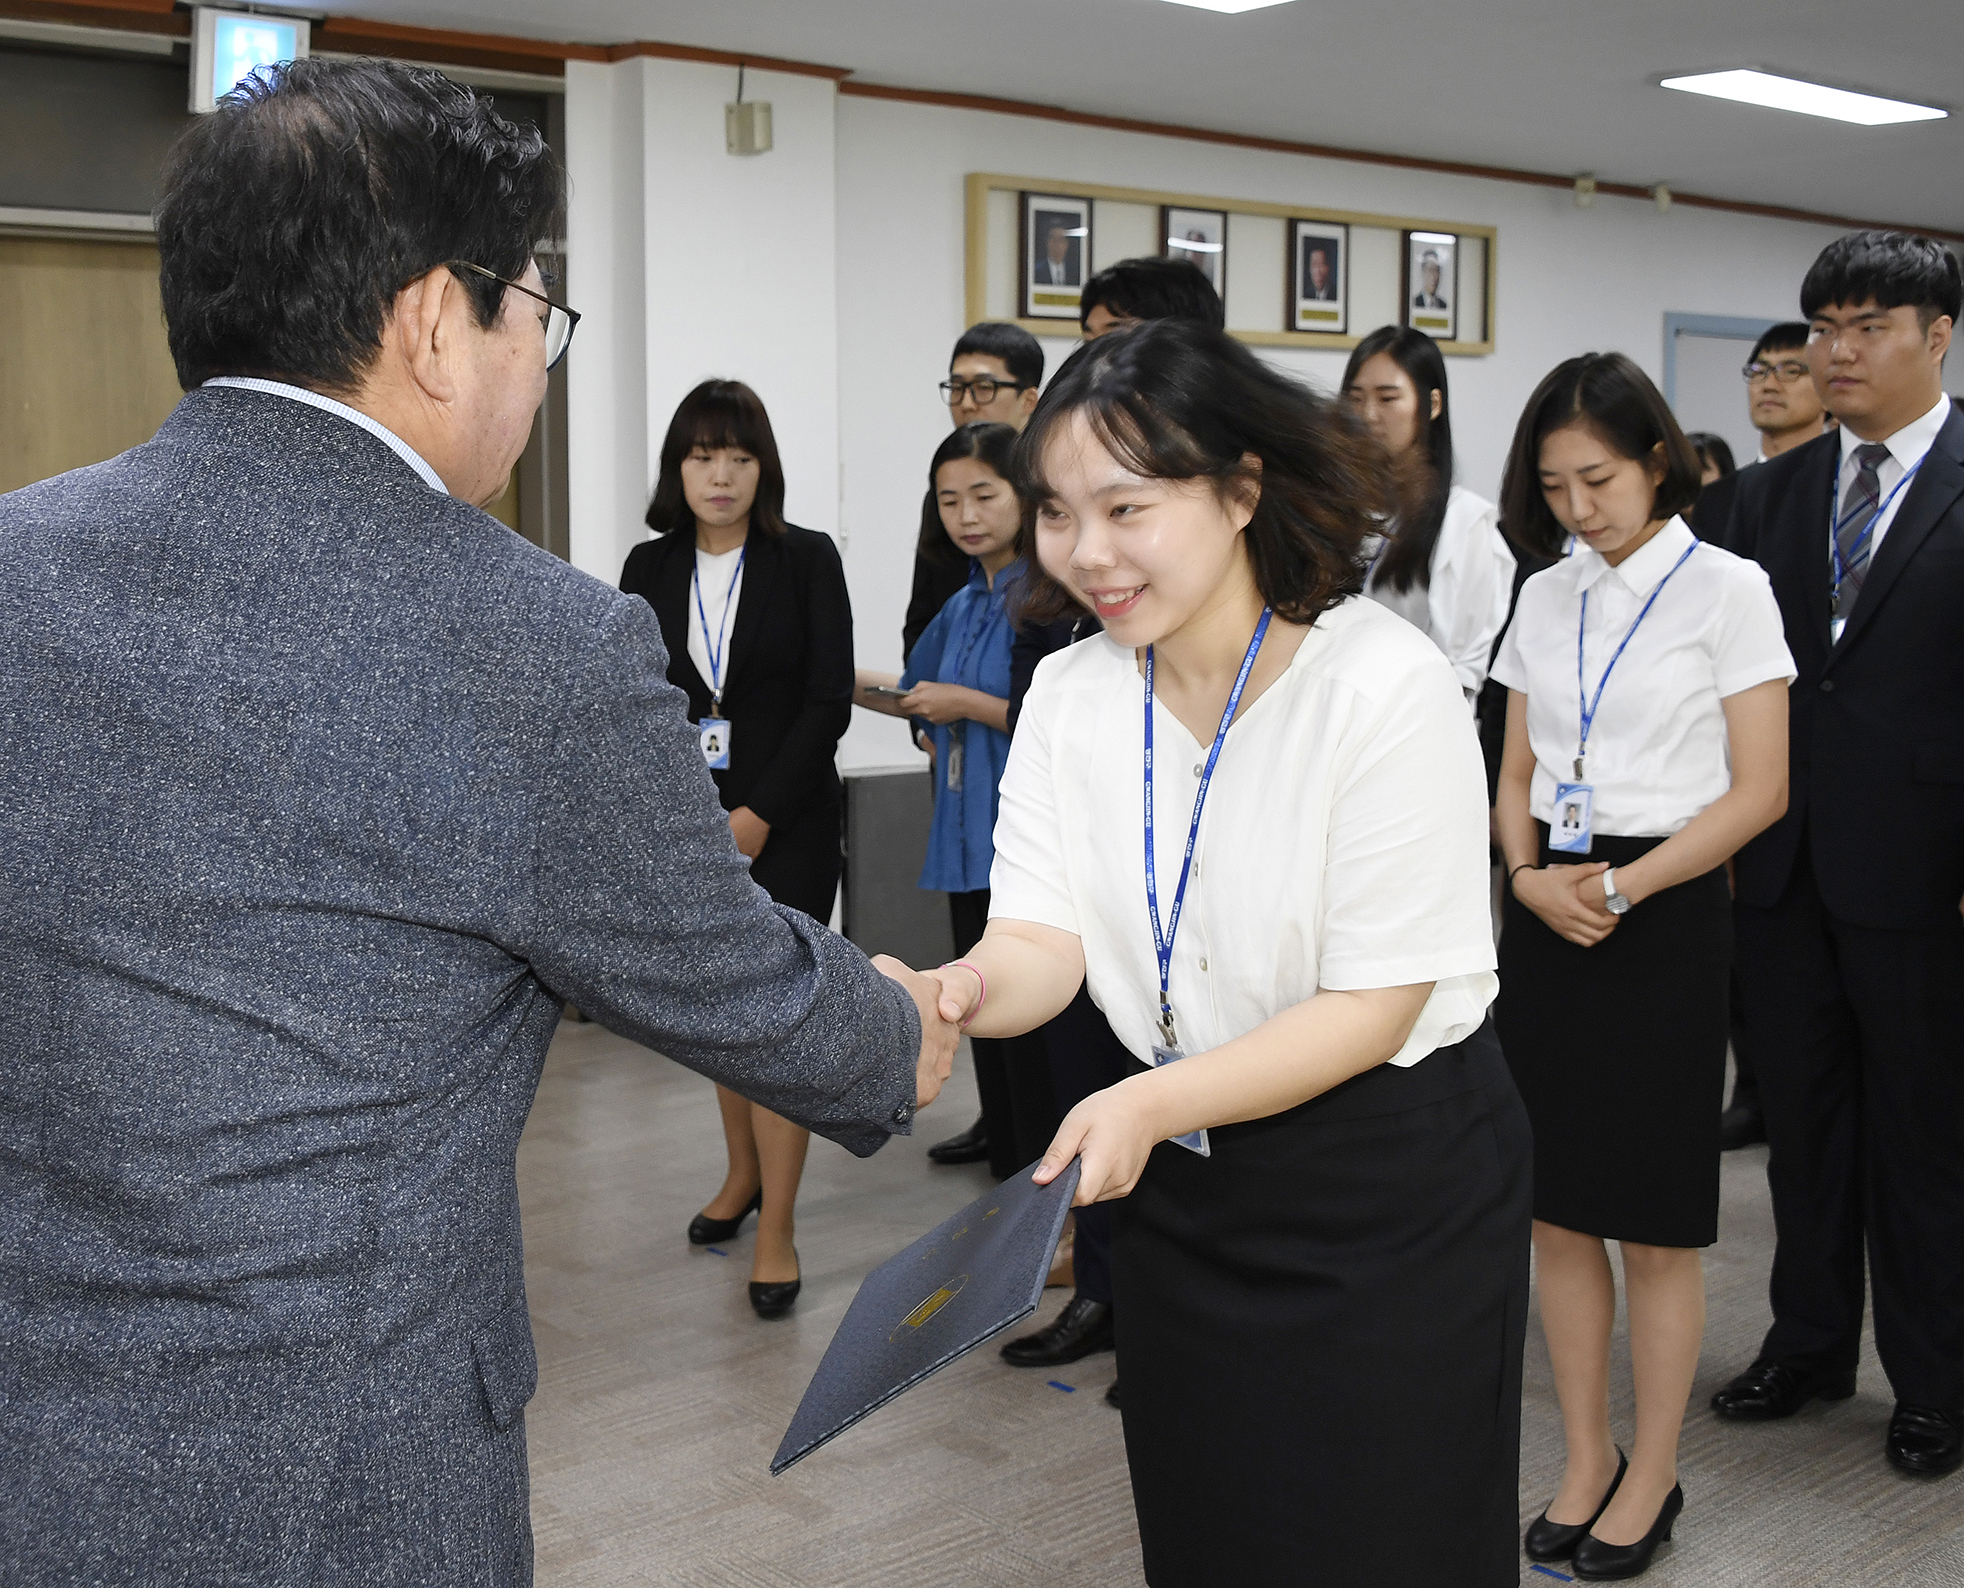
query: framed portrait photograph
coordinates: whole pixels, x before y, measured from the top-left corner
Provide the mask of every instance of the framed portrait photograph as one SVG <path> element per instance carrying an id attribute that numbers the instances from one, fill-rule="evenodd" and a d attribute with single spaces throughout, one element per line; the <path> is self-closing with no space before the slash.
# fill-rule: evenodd
<path id="1" fill-rule="evenodd" d="M 1161 206 L 1162 256 L 1189 261 L 1200 269 L 1220 295 L 1225 299 L 1226 269 L 1227 211 Z"/>
<path id="2" fill-rule="evenodd" d="M 1343 335 L 1348 333 L 1348 274 L 1350 237 L 1348 224 L 1293 219 L 1290 223 L 1290 265 L 1286 327 L 1293 331 Z"/>
<path id="3" fill-rule="evenodd" d="M 1403 323 L 1442 342 L 1457 340 L 1458 314 L 1458 263 L 1460 239 L 1455 233 L 1409 230 L 1404 232 L 1402 303 Z"/>
<path id="4" fill-rule="evenodd" d="M 1092 203 L 1090 198 L 1028 192 L 1020 193 L 1021 268 L 1020 313 L 1023 318 L 1078 320 L 1080 298 L 1091 260 Z"/>

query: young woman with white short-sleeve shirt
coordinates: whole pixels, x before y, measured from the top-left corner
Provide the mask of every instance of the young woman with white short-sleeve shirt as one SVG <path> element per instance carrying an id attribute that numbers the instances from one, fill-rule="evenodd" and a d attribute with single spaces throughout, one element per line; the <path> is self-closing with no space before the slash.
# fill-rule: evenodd
<path id="1" fill-rule="evenodd" d="M 1482 757 L 1453 670 L 1424 635 L 1359 595 L 1373 513 L 1385 503 L 1380 456 L 1350 418 L 1210 327 L 1164 320 L 1110 334 L 1073 356 L 1041 403 L 1016 457 L 1036 509 L 1031 617 L 1091 606 L 1106 633 L 1043 660 L 1026 700 L 1002 785 L 989 931 L 965 959 L 940 969 L 944 1013 L 988 1037 L 1027 1030 L 1063 1010 L 1083 979 L 1139 1070 L 1072 1109 L 1036 1174 L 1044 1182 L 1080 1158 L 1079 1203 L 1118 1198 L 1114 1279 L 1127 1444 L 1148 1580 L 1157 1587 L 1301 1580 L 1307 1562 L 1331 1581 L 1512 1587 L 1529 1182 L 1527 1124 L 1486 1019 L 1494 984 Z M 1163 979 L 1148 888 L 1148 853 L 1167 970 Z"/>
<path id="2" fill-rule="evenodd" d="M 1448 382 L 1444 359 L 1432 338 L 1408 327 L 1384 326 L 1368 334 L 1351 353 L 1340 388 L 1346 401 L 1392 457 L 1399 484 L 1398 512 L 1388 531 L 1368 546 L 1370 561 L 1365 594 L 1421 629 L 1447 657 L 1470 704 L 1477 700 L 1508 611 L 1517 561 L 1498 528 L 1495 505 L 1455 482 Z"/>
<path id="3" fill-rule="evenodd" d="M 1510 692 L 1496 819 L 1510 880 L 1501 943 L 1500 1038 L 1535 1128 L 1535 1241 L 1540 1302 L 1568 1443 L 1561 1489 L 1526 1535 L 1532 1559 L 1570 1559 L 1584 1579 L 1639 1575 L 1684 1505 L 1676 1469 L 1677 1439 L 1698 1356 L 1704 1309 L 1699 1248 L 1716 1240 L 1720 1109 L 1732 934 L 1726 860 L 1785 810 L 1787 686 L 1796 673 L 1767 576 L 1758 566 L 1698 539 L 1679 514 L 1698 494 L 1699 461 L 1650 381 L 1627 357 L 1589 354 L 1558 366 L 1532 397 L 1517 429 L 1503 493 L 1510 531 L 1541 555 L 1568 555 L 1526 581 L 1492 673 Z M 1605 1240 L 1622 1245 L 1636 1395 L 1636 1436 L 1627 1463 L 1611 1437 L 1607 1384 L 1615 1295 Z"/>

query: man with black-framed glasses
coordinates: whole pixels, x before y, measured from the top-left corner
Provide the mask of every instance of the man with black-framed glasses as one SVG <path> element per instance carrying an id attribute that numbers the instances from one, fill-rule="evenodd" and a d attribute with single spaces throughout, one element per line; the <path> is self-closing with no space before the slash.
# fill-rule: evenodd
<path id="1" fill-rule="evenodd" d="M 1824 432 L 1829 419 L 1810 375 L 1806 354 L 1809 327 L 1802 321 L 1777 323 L 1761 335 L 1742 371 L 1747 387 L 1750 418 L 1762 441 L 1756 461 L 1763 462 L 1803 444 Z"/>
<path id="2" fill-rule="evenodd" d="M 958 1038 L 931 982 L 769 902 L 735 844 L 651 609 L 515 535 L 477 506 L 500 495 L 577 317 L 549 301 L 534 242 L 562 234 L 563 174 L 541 135 L 429 67 L 315 57 L 256 74 L 188 127 L 168 159 L 156 224 L 168 341 L 186 394 L 151 442 L 0 500 L 0 1113 L 0 1561 L 8 1588 L 227 1582 L 527 1586 L 533 1581 L 524 1412 L 538 1382 L 518 1218 L 515 1153 L 563 1004 L 864 1156 L 903 1133 L 947 1076 Z"/>

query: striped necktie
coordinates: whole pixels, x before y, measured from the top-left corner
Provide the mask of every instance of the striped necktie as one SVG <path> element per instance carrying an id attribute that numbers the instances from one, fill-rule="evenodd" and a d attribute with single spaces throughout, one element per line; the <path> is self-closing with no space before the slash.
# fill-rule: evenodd
<path id="1" fill-rule="evenodd" d="M 1859 466 L 1843 497 L 1835 533 L 1838 565 L 1833 616 L 1844 619 L 1851 610 L 1863 584 L 1874 541 L 1873 525 L 1881 499 L 1879 467 L 1891 455 L 1888 447 L 1878 442 L 1857 446 L 1852 455 Z"/>

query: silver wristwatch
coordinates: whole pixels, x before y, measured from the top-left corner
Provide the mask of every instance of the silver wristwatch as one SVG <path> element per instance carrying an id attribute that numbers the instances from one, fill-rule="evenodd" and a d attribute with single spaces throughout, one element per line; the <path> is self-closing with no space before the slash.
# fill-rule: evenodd
<path id="1" fill-rule="evenodd" d="M 1632 901 L 1616 889 L 1613 868 L 1606 868 L 1602 875 L 1602 881 L 1605 892 L 1605 906 L 1610 913 L 1619 916 L 1626 914 L 1632 908 Z"/>

